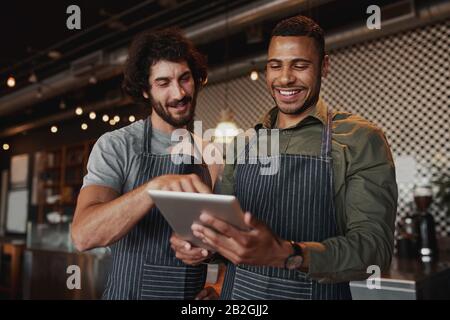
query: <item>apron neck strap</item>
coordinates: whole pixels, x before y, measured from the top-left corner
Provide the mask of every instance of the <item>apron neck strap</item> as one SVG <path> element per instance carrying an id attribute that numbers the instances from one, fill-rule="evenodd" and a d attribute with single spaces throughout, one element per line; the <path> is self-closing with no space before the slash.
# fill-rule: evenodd
<path id="1" fill-rule="evenodd" d="M 150 149 L 151 133 L 151 121 L 150 116 L 149 116 L 144 123 L 144 134 L 143 145 L 144 153 L 149 153 Z"/>
<path id="2" fill-rule="evenodd" d="M 327 107 L 327 116 L 326 123 L 322 131 L 321 148 L 321 156 L 324 157 L 331 157 L 332 137 L 332 128 L 333 112 L 331 107 Z"/>

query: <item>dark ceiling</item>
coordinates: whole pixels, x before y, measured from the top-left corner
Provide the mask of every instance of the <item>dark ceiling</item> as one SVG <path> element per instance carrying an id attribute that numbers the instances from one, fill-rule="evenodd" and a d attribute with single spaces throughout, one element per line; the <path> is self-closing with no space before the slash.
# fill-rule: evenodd
<path id="1" fill-rule="evenodd" d="M 98 0 L 83 0 L 35 1 L 15 0 L 17 1 L 3 1 L 0 13 L 0 36 L 2 40 L 2 49 L 0 53 L 0 97 L 12 91 L 6 85 L 6 79 L 13 74 L 17 82 L 14 91 L 29 84 L 28 79 L 33 71 L 39 80 L 67 68 L 70 62 L 77 58 L 99 49 L 106 50 L 126 45 L 135 34 L 144 29 L 174 26 L 185 28 L 213 17 L 256 1 L 256 0 L 137 0 L 118 1 Z M 362 18 L 361 12 L 371 1 L 341 1 L 332 2 L 319 8 L 314 7 L 308 13 L 314 17 L 327 17 L 320 21 L 324 28 L 347 21 L 355 21 L 358 17 Z M 66 19 L 70 16 L 66 12 L 67 6 L 77 4 L 81 10 L 82 30 L 67 30 Z M 224 54 L 223 40 L 210 47 L 216 52 Z M 214 63 L 223 60 L 220 54 L 209 60 Z M 49 57 L 51 51 L 61 54 L 57 59 Z M 379 6 L 396 1 L 377 0 Z M 236 55 L 242 54 L 242 50 L 228 50 Z M 269 23 L 264 34 L 270 33 L 271 24 Z M 234 44 L 241 49 L 241 43 L 231 42 L 230 47 Z"/>
<path id="2" fill-rule="evenodd" d="M 2 49 L 0 53 L 0 98 L 30 84 L 28 78 L 33 70 L 39 79 L 43 79 L 58 72 L 68 69 L 71 61 L 99 49 L 108 50 L 127 45 L 135 34 L 145 29 L 172 26 L 186 28 L 232 10 L 239 8 L 257 0 L 155 0 L 143 1 L 131 0 L 123 1 L 89 0 L 30 1 L 12 0 L 2 2 L 0 14 L 0 34 L 2 41 Z M 121 76 L 50 99 L 42 99 L 29 107 L 0 117 L 0 128 L 4 129 L 15 125 L 40 119 L 74 108 L 78 105 L 105 99 L 111 91 L 120 91 Z M 264 52 L 270 38 L 270 31 L 279 19 L 273 18 L 260 23 L 263 38 L 255 42 L 248 41 L 248 34 L 243 30 L 214 41 L 199 46 L 200 50 L 207 55 L 209 68 L 213 68 L 252 55 Z M 359 23 L 366 18 L 365 9 L 375 1 L 369 0 L 350 1 L 346 0 L 336 0 L 319 7 L 312 6 L 302 13 L 312 17 L 323 27 L 326 33 Z M 73 31 L 66 29 L 66 8 L 73 3 L 81 8 L 82 31 Z M 10 89 L 6 85 L 6 79 L 11 73 L 16 77 L 16 87 Z M 60 59 L 51 59 L 48 54 L 51 49 L 61 54 Z M 376 3 L 381 6 L 399 1 L 377 0 Z M 61 100 L 67 106 L 62 111 Z M 417 4 L 427 0 L 416 0 Z"/>
<path id="3" fill-rule="evenodd" d="M 142 30 L 152 28 L 161 28 L 169 26 L 187 27 L 243 5 L 250 3 L 256 0 L 149 0 L 145 1 L 131 0 L 124 1 L 90 0 L 29 1 L 20 0 L 16 1 L 5 1 L 2 5 L 0 16 L 0 35 L 3 43 L 0 55 L 0 77 L 2 81 L 0 89 L 0 97 L 9 91 L 5 84 L 5 79 L 10 75 L 14 75 L 16 82 L 15 90 L 28 84 L 28 78 L 33 70 L 38 78 L 44 78 L 68 67 L 69 62 L 84 55 L 99 49 L 107 50 L 126 45 L 135 34 Z M 67 7 L 73 4 L 78 5 L 81 10 L 81 30 L 69 30 L 66 26 L 66 21 L 69 16 L 66 12 Z M 50 50 L 62 54 L 58 59 L 52 59 L 49 55 Z"/>

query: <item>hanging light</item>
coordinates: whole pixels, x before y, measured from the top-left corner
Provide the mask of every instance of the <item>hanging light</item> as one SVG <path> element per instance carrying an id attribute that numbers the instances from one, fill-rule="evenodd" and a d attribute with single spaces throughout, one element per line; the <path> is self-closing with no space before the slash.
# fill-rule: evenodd
<path id="1" fill-rule="evenodd" d="M 42 91 L 42 87 L 39 86 L 37 89 L 36 96 L 38 99 L 42 98 L 43 94 Z"/>
<path id="2" fill-rule="evenodd" d="M 251 80 L 255 81 L 258 80 L 259 76 L 257 71 L 256 70 L 252 70 L 254 71 L 251 71 L 250 76 Z"/>
<path id="3" fill-rule="evenodd" d="M 214 142 L 224 143 L 228 143 L 232 141 L 235 136 L 239 133 L 237 126 L 233 121 L 233 117 L 231 109 L 229 107 L 229 100 L 228 93 L 229 81 L 225 81 L 225 93 L 224 106 L 221 113 L 220 121 L 215 129 L 214 138 Z M 228 14 L 226 17 L 226 26 L 225 49 L 225 62 L 228 63 L 229 57 L 229 41 Z M 226 79 L 229 80 L 229 68 L 226 68 Z"/>
<path id="4" fill-rule="evenodd" d="M 36 83 L 38 81 L 37 74 L 36 76 L 35 72 L 32 72 L 29 77 L 28 80 L 31 83 Z"/>
<path id="5" fill-rule="evenodd" d="M 109 119 L 109 124 L 113 126 L 117 123 L 113 120 L 115 119 L 111 119 L 110 121 Z"/>
<path id="6" fill-rule="evenodd" d="M 129 118 L 129 122 L 134 122 L 136 120 L 134 115 L 130 115 Z"/>
<path id="7" fill-rule="evenodd" d="M 238 135 L 239 131 L 237 125 L 233 122 L 220 122 L 215 129 L 215 134 L 214 132 L 215 137 L 214 141 L 220 143 L 230 143 L 233 139 L 234 137 Z"/>
<path id="8" fill-rule="evenodd" d="M 61 108 L 62 110 L 66 108 L 66 105 L 64 100 L 61 100 L 59 106 L 60 110 Z"/>
<path id="9" fill-rule="evenodd" d="M 214 133 L 214 142 L 223 143 L 230 143 L 233 139 L 233 138 L 239 134 L 239 130 L 237 126 L 233 120 L 233 116 L 231 110 L 227 109 L 221 111 L 221 121 L 218 123 Z"/>
<path id="10" fill-rule="evenodd" d="M 3 143 L 3 150 L 6 150 L 4 151 L 9 150 L 10 147 L 9 144 L 5 143 L 4 145 Z"/>
<path id="11" fill-rule="evenodd" d="M 92 120 L 94 120 L 96 117 L 96 113 L 94 112 L 90 112 L 89 114 L 89 118 Z"/>
<path id="12" fill-rule="evenodd" d="M 50 130 L 52 133 L 56 133 L 58 131 L 58 127 L 56 126 L 52 126 Z"/>
<path id="13" fill-rule="evenodd" d="M 113 117 L 115 118 L 113 118 L 116 123 L 120 121 L 120 117 L 117 115 L 115 116 Z"/>
<path id="14" fill-rule="evenodd" d="M 109 116 L 105 114 L 102 116 L 102 121 L 104 122 L 108 122 L 109 118 Z"/>
<path id="15" fill-rule="evenodd" d="M 90 76 L 89 80 L 88 80 L 90 84 L 96 84 L 97 82 L 97 78 L 93 75 L 91 76 Z"/>
<path id="16" fill-rule="evenodd" d="M 52 50 L 47 53 L 48 57 L 54 60 L 60 59 L 62 56 L 61 52 L 54 50 Z"/>
<path id="17" fill-rule="evenodd" d="M 13 76 L 9 76 L 6 82 L 7 86 L 11 88 L 15 86 L 16 85 L 16 81 L 14 77 Z"/>
<path id="18" fill-rule="evenodd" d="M 257 81 L 259 77 L 258 70 L 257 72 L 255 61 L 253 61 L 251 62 L 252 68 L 250 74 L 250 79 L 253 81 Z"/>
<path id="19" fill-rule="evenodd" d="M 87 130 L 88 126 L 86 123 L 82 123 L 81 125 L 81 129 L 83 130 Z"/>
<path id="20" fill-rule="evenodd" d="M 83 109 L 81 107 L 77 107 L 75 111 L 76 115 L 82 115 L 83 113 Z"/>

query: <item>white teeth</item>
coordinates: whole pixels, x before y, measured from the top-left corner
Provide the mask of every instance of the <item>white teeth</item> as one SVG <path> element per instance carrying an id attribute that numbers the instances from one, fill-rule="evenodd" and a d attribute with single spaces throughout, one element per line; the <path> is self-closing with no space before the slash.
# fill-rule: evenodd
<path id="1" fill-rule="evenodd" d="M 299 90 L 292 90 L 288 91 L 284 90 L 279 90 L 280 94 L 286 96 L 290 96 L 295 94 L 299 92 Z"/>

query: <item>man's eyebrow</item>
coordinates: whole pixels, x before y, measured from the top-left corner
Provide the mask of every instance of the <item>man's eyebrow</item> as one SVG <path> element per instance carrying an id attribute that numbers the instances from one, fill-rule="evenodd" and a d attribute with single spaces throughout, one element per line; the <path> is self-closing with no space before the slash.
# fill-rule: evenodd
<path id="1" fill-rule="evenodd" d="M 169 81 L 170 83 L 171 78 L 169 77 L 157 77 L 159 78 L 155 78 L 153 81 L 159 82 L 160 81 Z M 192 72 L 188 70 L 186 71 L 179 76 L 179 78 L 181 78 L 187 75 L 190 75 L 191 73 Z"/>
<path id="2" fill-rule="evenodd" d="M 295 58 L 297 59 L 293 59 L 292 62 L 294 63 L 301 62 L 312 63 L 312 61 L 304 58 Z"/>
<path id="3" fill-rule="evenodd" d="M 168 77 L 157 77 L 159 78 L 156 78 L 153 80 L 158 82 L 161 81 L 170 81 L 170 78 Z"/>
<path id="4" fill-rule="evenodd" d="M 304 58 L 296 58 L 289 61 L 292 63 L 296 63 L 301 62 L 308 63 L 312 63 L 312 61 Z M 273 58 L 268 60 L 267 63 L 271 63 L 273 62 L 278 63 L 282 63 L 282 60 Z"/>

